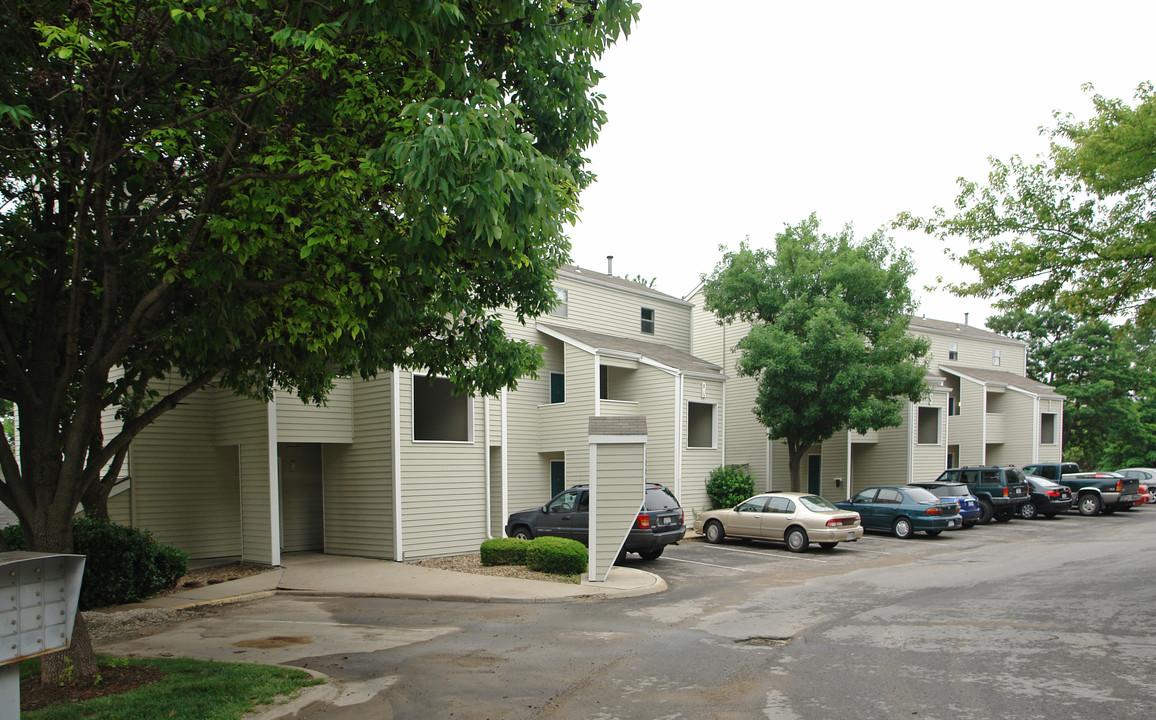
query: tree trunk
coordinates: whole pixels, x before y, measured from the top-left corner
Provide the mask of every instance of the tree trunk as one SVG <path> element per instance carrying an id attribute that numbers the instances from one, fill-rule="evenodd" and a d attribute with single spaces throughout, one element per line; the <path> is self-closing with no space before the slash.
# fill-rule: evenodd
<path id="1" fill-rule="evenodd" d="M 41 685 L 56 687 L 62 684 L 77 686 L 85 686 L 94 684 L 98 671 L 93 644 L 83 615 L 78 612 L 76 616 L 70 645 L 67 649 L 44 656 L 41 660 Z"/>

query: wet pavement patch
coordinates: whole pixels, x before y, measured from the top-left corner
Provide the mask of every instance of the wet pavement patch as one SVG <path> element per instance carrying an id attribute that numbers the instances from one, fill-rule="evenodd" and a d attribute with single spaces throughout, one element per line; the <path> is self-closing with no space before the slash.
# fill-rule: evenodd
<path id="1" fill-rule="evenodd" d="M 261 649 L 274 649 L 286 647 L 294 645 L 302 645 L 311 643 L 313 639 L 309 636 L 272 636 L 268 637 L 238 641 L 232 645 L 239 647 Z"/>

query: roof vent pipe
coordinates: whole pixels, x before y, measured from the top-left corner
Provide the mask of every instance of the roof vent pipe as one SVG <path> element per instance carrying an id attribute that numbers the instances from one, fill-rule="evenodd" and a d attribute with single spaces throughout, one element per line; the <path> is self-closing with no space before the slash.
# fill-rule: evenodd
<path id="1" fill-rule="evenodd" d="M 969 326 L 969 313 L 965 311 L 964 316 L 964 322 L 965 326 Z"/>
<path id="2" fill-rule="evenodd" d="M 612 264 L 614 255 L 607 255 L 607 275 L 613 275 Z"/>

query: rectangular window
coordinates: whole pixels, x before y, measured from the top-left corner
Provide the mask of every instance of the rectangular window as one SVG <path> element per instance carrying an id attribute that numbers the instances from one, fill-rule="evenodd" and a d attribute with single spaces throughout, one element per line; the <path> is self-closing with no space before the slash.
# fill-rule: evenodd
<path id="1" fill-rule="evenodd" d="M 1056 444 L 1056 423 L 1057 415 L 1054 413 L 1041 413 L 1040 420 L 1040 443 L 1051 445 Z"/>
<path id="2" fill-rule="evenodd" d="M 604 365 L 599 365 L 599 399 L 609 399 L 609 375 L 608 366 Z"/>
<path id="3" fill-rule="evenodd" d="M 940 412 L 939 408 L 931 407 L 918 407 L 918 427 L 917 444 L 931 445 L 938 444 L 940 435 L 939 428 L 939 418 Z"/>
<path id="4" fill-rule="evenodd" d="M 565 402 L 565 375 L 562 373 L 550 373 L 550 400 L 551 404 L 556 404 Z"/>
<path id="5" fill-rule="evenodd" d="M 993 366 L 999 366 L 1001 358 L 1000 355 L 1000 348 L 993 348 L 992 357 L 992 362 Z"/>
<path id="6" fill-rule="evenodd" d="M 551 315 L 565 318 L 568 317 L 568 290 L 555 288 L 557 300 L 550 312 Z"/>
<path id="7" fill-rule="evenodd" d="M 641 308 L 641 332 L 648 334 L 654 334 L 655 330 L 655 314 L 653 309 L 645 308 Z"/>
<path id="8" fill-rule="evenodd" d="M 956 397 L 952 396 L 949 396 L 948 401 L 948 416 L 958 416 L 960 413 L 960 407 Z"/>
<path id="9" fill-rule="evenodd" d="M 958 342 L 950 342 L 949 345 L 948 359 L 952 361 L 958 360 Z"/>
<path id="10" fill-rule="evenodd" d="M 715 444 L 715 404 L 688 402 L 687 413 L 687 447 L 692 448 L 713 448 Z"/>
<path id="11" fill-rule="evenodd" d="M 464 394 L 454 394 L 455 387 L 451 381 L 445 378 L 419 375 L 413 375 L 413 400 L 412 417 L 414 441 L 441 442 L 472 442 L 472 398 Z"/>

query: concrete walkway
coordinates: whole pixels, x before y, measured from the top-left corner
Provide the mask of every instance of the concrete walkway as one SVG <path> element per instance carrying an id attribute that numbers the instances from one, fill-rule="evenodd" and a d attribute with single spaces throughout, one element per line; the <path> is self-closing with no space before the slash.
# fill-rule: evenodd
<path id="1" fill-rule="evenodd" d="M 309 595 L 422 599 L 447 601 L 532 603 L 561 602 L 579 599 L 604 599 L 639 596 L 667 590 L 665 580 L 651 573 L 631 567 L 613 567 L 606 581 L 571 584 L 463 573 L 389 561 L 311 553 L 295 553 L 283 555 L 281 566 L 254 576 L 189 590 L 124 607 L 145 607 L 183 609 L 242 601 L 280 593 Z"/>

